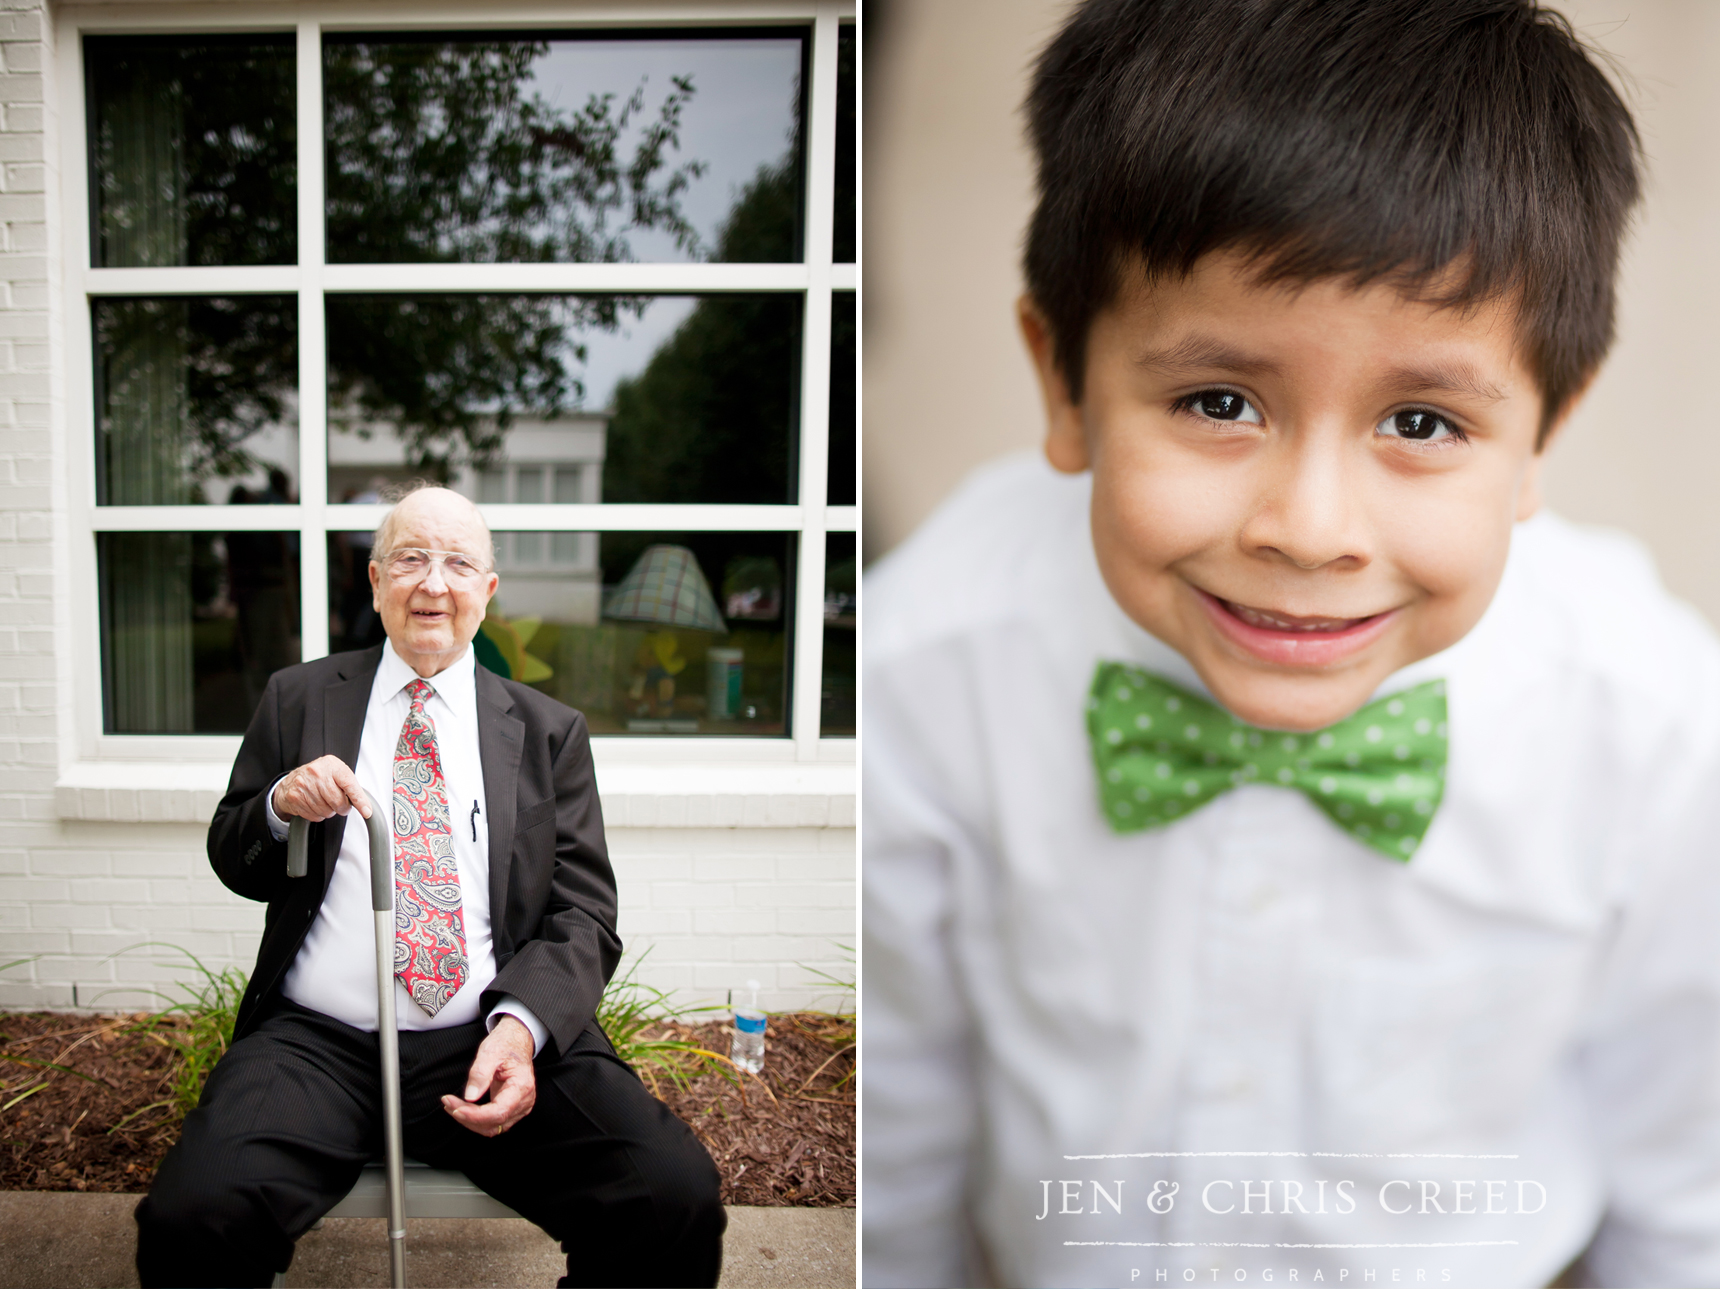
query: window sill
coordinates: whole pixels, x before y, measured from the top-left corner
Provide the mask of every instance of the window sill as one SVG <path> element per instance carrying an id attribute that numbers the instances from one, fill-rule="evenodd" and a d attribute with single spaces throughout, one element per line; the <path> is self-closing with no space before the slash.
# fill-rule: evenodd
<path id="1" fill-rule="evenodd" d="M 599 743 L 594 746 L 605 823 L 610 827 L 811 828 L 855 826 L 857 771 L 851 760 L 807 763 L 767 761 L 713 763 L 639 759 L 623 750 L 612 751 Z M 105 760 L 64 765 L 54 791 L 57 816 L 66 820 L 124 823 L 207 823 L 226 787 L 231 761 L 160 762 Z"/>

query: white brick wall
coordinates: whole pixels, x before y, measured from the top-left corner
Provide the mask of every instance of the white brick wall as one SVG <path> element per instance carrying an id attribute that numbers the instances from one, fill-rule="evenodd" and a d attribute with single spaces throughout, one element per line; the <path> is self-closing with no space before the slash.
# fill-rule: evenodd
<path id="1" fill-rule="evenodd" d="M 855 945 L 854 865 L 856 836 L 852 828 L 774 829 L 627 828 L 610 833 L 611 852 L 621 893 L 620 930 L 630 950 L 651 947 L 643 977 L 660 988 L 682 990 L 687 997 L 720 1000 L 731 986 L 739 994 L 750 978 L 761 982 L 760 1000 L 768 1008 L 809 1005 L 835 1007 L 839 996 L 813 970 L 852 981 L 854 966 L 836 947 Z"/>
<path id="2" fill-rule="evenodd" d="M 262 906 L 229 893 L 214 876 L 205 857 L 203 828 L 187 824 L 126 825 L 57 820 L 46 824 L 0 824 L 0 962 L 36 954 L 36 962 L 0 974 L 0 1008 L 85 1008 L 126 1011 L 159 1005 L 150 989 L 179 998 L 173 983 L 195 973 L 167 968 L 176 953 L 138 947 L 160 941 L 195 955 L 211 970 L 252 966 L 262 928 Z M 721 999 L 757 978 L 766 1008 L 835 1007 L 841 999 L 814 971 L 852 980 L 853 964 L 836 947 L 854 942 L 854 833 L 852 829 L 616 829 L 608 837 L 621 895 L 619 926 L 631 956 L 650 949 L 639 977 L 690 1004 Z"/>
<path id="3" fill-rule="evenodd" d="M 224 890 L 208 868 L 201 824 L 121 822 L 126 819 L 195 819 L 188 793 L 125 793 L 116 807 L 107 789 L 55 789 L 73 756 L 71 707 L 81 689 L 87 702 L 94 678 L 61 673 L 69 648 L 70 598 L 91 589 L 66 585 L 65 381 L 89 379 L 65 366 L 59 265 L 63 237 L 84 237 L 85 215 L 60 208 L 51 23 L 40 0 L 0 0 L 0 963 L 34 955 L 35 961 L 0 973 L 0 1008 L 128 1009 L 156 1005 L 150 989 L 171 994 L 182 977 L 136 945 L 164 941 L 196 955 L 213 971 L 253 964 L 264 910 Z M 609 806 L 611 849 L 621 890 L 621 930 L 631 952 L 652 949 L 640 977 L 691 1002 L 716 1000 L 758 978 L 766 1007 L 832 1006 L 837 998 L 808 968 L 851 979 L 852 968 L 835 946 L 855 944 L 853 800 L 736 791 L 651 798 L 635 776 Z"/>
<path id="4" fill-rule="evenodd" d="M 7 883 L 30 881 L 32 852 L 53 833 L 52 790 L 58 763 L 57 604 L 53 520 L 64 492 L 53 417 L 50 338 L 61 314 L 56 299 L 58 237 L 50 237 L 48 189 L 57 183 L 52 124 L 46 115 L 47 25 L 40 0 L 0 0 L 0 872 Z M 0 946 L 18 929 L 33 925 L 22 898 L 9 887 L 0 897 Z M 62 919 L 74 918 L 69 883 L 56 899 Z M 42 877 L 50 886 L 64 877 Z M 0 962 L 13 955 L 0 948 Z"/>

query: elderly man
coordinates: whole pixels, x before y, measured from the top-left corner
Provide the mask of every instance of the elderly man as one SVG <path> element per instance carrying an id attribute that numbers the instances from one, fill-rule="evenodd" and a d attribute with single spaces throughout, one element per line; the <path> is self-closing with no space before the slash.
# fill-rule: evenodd
<path id="1" fill-rule="evenodd" d="M 423 487 L 398 503 L 377 531 L 369 574 L 386 644 L 278 671 L 270 680 L 209 831 L 209 856 L 222 882 L 242 896 L 268 901 L 265 933 L 229 1049 L 137 1214 L 142 1285 L 265 1285 L 290 1263 L 294 1241 L 348 1190 L 382 1138 L 367 832 L 350 814 L 369 810 L 360 786 L 392 813 L 396 843 L 397 998 L 406 1151 L 431 1166 L 456 1169 L 563 1242 L 570 1285 L 714 1285 L 724 1224 L 714 1166 L 691 1132 L 645 1091 L 593 1021 L 595 1008 L 622 950 L 614 928 L 616 904 L 584 718 L 540 693 L 476 667 L 471 644 L 497 585 L 490 534 L 474 505 L 448 489 Z M 312 819 L 309 875 L 286 875 L 287 819 Z"/>

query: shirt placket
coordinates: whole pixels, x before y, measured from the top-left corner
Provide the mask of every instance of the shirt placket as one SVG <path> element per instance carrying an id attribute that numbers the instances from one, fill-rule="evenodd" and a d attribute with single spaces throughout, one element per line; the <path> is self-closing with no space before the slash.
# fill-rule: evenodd
<path id="1" fill-rule="evenodd" d="M 1287 789 L 1247 785 L 1212 803 L 1198 931 L 1191 967 L 1192 1006 L 1178 1094 L 1179 1152 L 1310 1150 L 1288 1127 L 1302 1122 L 1302 1015 L 1295 1002 L 1305 994 L 1307 938 L 1314 930 L 1312 862 L 1305 825 Z M 1238 1158 L 1196 1160 L 1185 1171 L 1185 1201 L 1173 1211 L 1176 1241 L 1249 1241 L 1283 1229 L 1281 1179 L 1296 1173 L 1288 1161 Z M 1249 751 L 1262 780 L 1269 782 L 1294 761 L 1296 752 L 1257 746 Z M 1189 1265 L 1220 1268 L 1223 1280 L 1249 1261 L 1245 1250 L 1205 1249 Z M 1221 1216 L 1206 1211 L 1200 1192 L 1214 1178 L 1233 1182 L 1213 1195 L 1218 1208 L 1233 1204 L 1236 1212 Z M 1256 1183 L 1247 1197 L 1240 1183 Z M 1267 1195 L 1273 1217 L 1263 1215 Z"/>

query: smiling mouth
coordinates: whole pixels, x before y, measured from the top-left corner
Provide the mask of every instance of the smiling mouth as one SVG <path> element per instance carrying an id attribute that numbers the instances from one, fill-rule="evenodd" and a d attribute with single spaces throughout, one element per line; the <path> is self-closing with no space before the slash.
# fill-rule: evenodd
<path id="1" fill-rule="evenodd" d="M 1259 608 L 1222 599 L 1198 588 L 1194 588 L 1210 622 L 1230 645 L 1257 660 L 1277 667 L 1320 669 L 1340 665 L 1363 654 L 1382 638 L 1399 614 L 1398 608 L 1360 617 L 1304 616 Z"/>
<path id="2" fill-rule="evenodd" d="M 1265 630 L 1302 633 L 1333 633 L 1345 631 L 1367 622 L 1380 615 L 1346 618 L 1311 616 L 1298 616 L 1250 607 L 1216 597 L 1211 597 L 1228 613 L 1250 626 Z"/>

